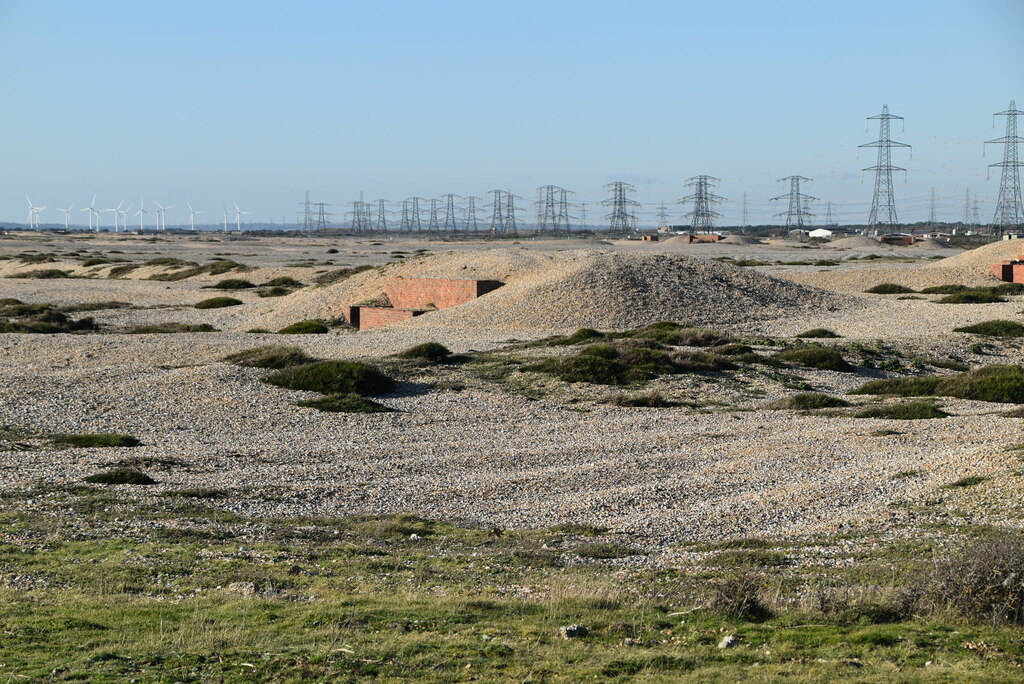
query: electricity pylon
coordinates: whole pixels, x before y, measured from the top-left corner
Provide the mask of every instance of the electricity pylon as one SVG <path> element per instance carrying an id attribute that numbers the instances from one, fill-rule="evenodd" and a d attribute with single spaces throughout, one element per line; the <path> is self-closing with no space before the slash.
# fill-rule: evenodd
<path id="1" fill-rule="evenodd" d="M 998 199 L 993 221 L 1001 233 L 1008 228 L 1024 224 L 1024 206 L 1022 202 L 1019 173 L 1019 168 L 1024 165 L 1018 158 L 1017 143 L 1024 142 L 1024 138 L 1017 137 L 1017 116 L 1024 114 L 1024 111 L 1016 110 L 1015 101 L 1011 99 L 1009 109 L 995 114 L 994 116 L 1007 116 L 1005 137 L 986 141 L 986 144 L 1004 143 L 1003 161 L 989 166 L 1002 168 Z"/>
<path id="2" fill-rule="evenodd" d="M 891 165 L 891 151 L 893 147 L 910 148 L 910 145 L 890 140 L 890 121 L 896 119 L 903 121 L 903 117 L 890 114 L 887 105 L 883 105 L 882 113 L 867 118 L 871 120 L 879 120 L 879 139 L 873 142 L 860 145 L 859 147 L 874 147 L 878 149 L 877 165 L 863 169 L 867 171 L 875 171 L 875 180 L 873 198 L 868 223 L 872 229 L 880 225 L 898 225 L 898 219 L 894 199 L 892 179 L 892 171 L 906 171 L 906 169 Z"/>
<path id="3" fill-rule="evenodd" d="M 807 202 L 819 199 L 800 192 L 800 184 L 802 180 L 810 183 L 811 179 L 797 175 L 792 175 L 782 178 L 778 182 L 790 182 L 790 190 L 788 194 L 772 198 L 771 201 L 776 201 L 781 199 L 788 198 L 788 211 L 777 213 L 776 216 L 786 215 L 786 227 L 793 229 L 802 229 L 812 214 L 808 211 Z"/>

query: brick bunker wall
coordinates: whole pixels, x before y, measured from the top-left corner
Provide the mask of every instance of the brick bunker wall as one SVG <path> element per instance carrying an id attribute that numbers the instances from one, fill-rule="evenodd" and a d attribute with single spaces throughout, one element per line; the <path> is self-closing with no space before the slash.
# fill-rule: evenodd
<path id="1" fill-rule="evenodd" d="M 499 281 L 487 280 L 464 280 L 391 277 L 384 290 L 395 308 L 420 309 L 434 307 L 439 310 L 459 305 L 499 288 L 504 284 Z"/>
<path id="2" fill-rule="evenodd" d="M 406 308 L 374 307 L 365 307 L 359 307 L 358 324 L 359 329 L 363 330 L 381 327 L 402 321 L 424 313 L 422 310 Z"/>

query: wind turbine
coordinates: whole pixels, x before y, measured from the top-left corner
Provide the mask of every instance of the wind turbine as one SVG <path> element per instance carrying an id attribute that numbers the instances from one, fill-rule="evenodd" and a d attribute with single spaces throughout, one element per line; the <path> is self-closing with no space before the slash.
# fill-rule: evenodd
<path id="1" fill-rule="evenodd" d="M 118 213 L 121 215 L 122 221 L 123 230 L 127 233 L 127 221 L 128 215 L 133 205 L 129 205 L 123 209 L 119 209 Z"/>
<path id="2" fill-rule="evenodd" d="M 236 228 L 238 232 L 241 232 L 241 226 L 240 222 L 242 214 L 250 214 L 251 212 L 241 210 L 235 201 L 234 204 L 236 210 L 236 214 L 235 218 L 236 222 Z"/>
<path id="3" fill-rule="evenodd" d="M 95 216 L 97 220 L 95 231 L 99 232 L 99 213 L 95 209 L 96 196 L 95 194 L 90 205 L 90 206 L 82 209 L 79 211 L 89 212 L 89 228 L 91 232 L 93 229 L 93 216 Z"/>
<path id="4" fill-rule="evenodd" d="M 223 215 L 223 223 L 224 227 L 223 229 L 224 233 L 228 233 L 228 211 L 225 205 Z"/>
<path id="5" fill-rule="evenodd" d="M 118 230 L 119 223 L 118 219 L 124 200 L 122 200 L 116 208 L 110 208 L 99 210 L 105 212 L 109 212 L 113 214 L 115 223 L 114 230 L 115 234 Z"/>
<path id="6" fill-rule="evenodd" d="M 158 229 L 166 232 L 166 211 L 169 209 L 174 207 L 176 205 L 169 205 L 165 207 L 158 202 L 154 202 L 158 208 Z"/>
<path id="7" fill-rule="evenodd" d="M 143 215 L 148 214 L 144 207 L 144 200 L 140 196 L 140 209 L 134 215 L 139 216 L 140 220 L 139 228 L 140 232 L 144 232 Z"/>
<path id="8" fill-rule="evenodd" d="M 197 214 L 201 214 L 206 212 L 199 210 L 195 210 L 191 207 L 190 203 L 186 202 L 190 215 L 191 231 L 195 233 L 195 224 L 194 219 Z"/>
<path id="9" fill-rule="evenodd" d="M 74 206 L 73 202 L 68 208 L 64 209 L 58 208 L 58 211 L 64 212 L 65 218 L 65 230 L 67 231 L 69 228 L 69 214 Z"/>
<path id="10" fill-rule="evenodd" d="M 26 195 L 26 199 L 29 207 L 28 220 L 30 228 L 39 228 L 39 213 L 46 208 L 45 206 L 41 207 L 35 207 L 29 198 Z"/>

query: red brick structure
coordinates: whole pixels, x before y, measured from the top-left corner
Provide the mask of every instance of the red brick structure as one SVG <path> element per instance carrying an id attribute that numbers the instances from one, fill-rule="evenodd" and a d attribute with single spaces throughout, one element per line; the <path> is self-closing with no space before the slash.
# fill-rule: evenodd
<path id="1" fill-rule="evenodd" d="M 714 243 L 721 240 L 721 236 L 716 234 L 706 234 L 696 235 L 692 234 L 688 236 L 688 243 Z"/>
<path id="2" fill-rule="evenodd" d="M 1024 255 L 1015 260 L 994 264 L 991 267 L 992 274 L 996 279 L 1007 282 L 1017 282 L 1024 283 Z"/>
<path id="3" fill-rule="evenodd" d="M 489 280 L 461 280 L 422 278 L 411 278 L 391 277 L 384 289 L 393 307 L 400 308 L 445 309 L 467 302 L 502 286 L 502 282 Z"/>
<path id="4" fill-rule="evenodd" d="M 659 236 L 657 235 L 653 235 L 647 234 L 649 235 L 643 235 L 642 237 L 642 241 L 659 241 Z"/>
<path id="5" fill-rule="evenodd" d="M 888 235 L 883 235 L 878 238 L 881 243 L 893 246 L 911 246 L 916 242 L 915 237 L 911 235 L 901 234 L 886 234 Z"/>
<path id="6" fill-rule="evenodd" d="M 351 305 L 343 307 L 343 314 L 349 324 L 362 330 L 385 326 L 433 311 L 457 306 L 501 287 L 504 283 L 492 280 L 412 278 L 391 277 L 384 290 L 392 306 L 361 306 Z"/>

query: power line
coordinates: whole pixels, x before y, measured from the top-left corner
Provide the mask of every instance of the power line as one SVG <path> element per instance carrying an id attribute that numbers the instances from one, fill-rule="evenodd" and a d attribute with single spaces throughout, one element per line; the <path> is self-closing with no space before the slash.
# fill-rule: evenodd
<path id="1" fill-rule="evenodd" d="M 786 228 L 801 229 L 812 214 L 808 210 L 808 202 L 817 198 L 800 192 L 800 184 L 802 180 L 810 183 L 811 179 L 797 175 L 792 175 L 782 178 L 778 182 L 790 182 L 790 189 L 789 194 L 771 198 L 772 201 L 788 198 L 788 211 L 777 213 L 776 216 L 786 215 Z"/>
<path id="2" fill-rule="evenodd" d="M 891 140 L 890 135 L 890 121 L 896 119 L 903 121 L 903 117 L 889 114 L 888 105 L 884 105 L 881 114 L 866 118 L 870 120 L 879 120 L 879 139 L 873 142 L 860 145 L 859 147 L 874 147 L 878 149 L 878 158 L 875 166 L 864 169 L 866 171 L 875 171 L 875 179 L 873 199 L 868 221 L 869 226 L 874 228 L 880 225 L 898 225 L 898 219 L 894 199 L 892 179 L 892 171 L 907 171 L 891 164 L 891 151 L 892 147 L 910 148 L 909 145 Z"/>
<path id="3" fill-rule="evenodd" d="M 611 207 L 611 212 L 603 217 L 609 220 L 609 227 L 612 232 L 628 233 L 637 231 L 637 218 L 633 209 L 640 206 L 639 202 L 628 197 L 628 195 L 635 192 L 635 186 L 624 182 L 614 182 L 604 185 L 605 188 L 611 190 L 611 198 L 601 202 L 602 205 Z"/>
<path id="4" fill-rule="evenodd" d="M 443 194 L 441 198 L 445 203 L 445 214 L 442 229 L 447 232 L 453 232 L 457 231 L 457 223 L 455 203 L 455 198 L 459 196 L 452 193 Z"/>
<path id="5" fill-rule="evenodd" d="M 710 232 L 713 228 L 715 219 L 722 215 L 711 209 L 725 198 L 712 194 L 711 189 L 720 179 L 706 175 L 700 175 L 688 179 L 686 187 L 694 187 L 694 193 L 680 199 L 679 203 L 693 202 L 694 209 L 685 215 L 691 218 L 691 232 Z"/>
<path id="6" fill-rule="evenodd" d="M 388 201 L 385 199 L 379 199 L 375 201 L 378 205 L 377 210 L 377 219 L 375 229 L 379 232 L 387 232 L 387 209 Z"/>

